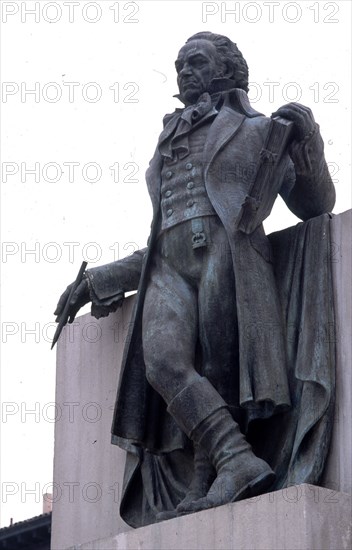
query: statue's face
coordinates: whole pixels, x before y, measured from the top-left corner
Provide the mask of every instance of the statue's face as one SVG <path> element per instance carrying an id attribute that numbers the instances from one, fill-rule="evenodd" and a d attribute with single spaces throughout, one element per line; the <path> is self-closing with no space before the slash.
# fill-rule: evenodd
<path id="1" fill-rule="evenodd" d="M 181 97 L 185 104 L 188 105 L 195 103 L 202 93 L 209 90 L 209 86 L 213 78 L 224 76 L 224 66 L 219 57 L 216 48 L 214 44 L 207 40 L 202 39 L 198 40 L 193 40 L 181 48 L 175 63 L 178 76 L 177 81 Z"/>

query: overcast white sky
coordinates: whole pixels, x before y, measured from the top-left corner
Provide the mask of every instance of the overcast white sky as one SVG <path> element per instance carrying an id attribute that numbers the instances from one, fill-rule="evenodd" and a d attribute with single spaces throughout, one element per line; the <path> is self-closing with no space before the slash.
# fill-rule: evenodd
<path id="1" fill-rule="evenodd" d="M 151 1 L 41 2 L 1 2 L 2 82 L 2 181 L 1 202 L 2 268 L 1 459 L 1 526 L 8 525 L 11 517 L 18 521 L 41 513 L 41 492 L 50 492 L 53 456 L 55 368 L 55 351 L 49 351 L 54 329 L 52 313 L 61 292 L 74 278 L 83 259 L 88 259 L 90 267 L 118 259 L 145 245 L 151 219 L 151 210 L 144 180 L 144 172 L 153 153 L 164 114 L 181 105 L 172 96 L 177 92 L 174 65 L 178 50 L 192 33 L 207 30 L 227 35 L 238 44 L 250 67 L 250 96 L 256 109 L 268 115 L 292 99 L 311 107 L 320 126 L 337 191 L 336 213 L 347 210 L 351 203 L 351 115 L 350 111 L 351 89 L 351 3 L 347 1 L 253 2 Z M 299 221 L 278 201 L 266 226 L 267 233 L 294 224 Z"/>

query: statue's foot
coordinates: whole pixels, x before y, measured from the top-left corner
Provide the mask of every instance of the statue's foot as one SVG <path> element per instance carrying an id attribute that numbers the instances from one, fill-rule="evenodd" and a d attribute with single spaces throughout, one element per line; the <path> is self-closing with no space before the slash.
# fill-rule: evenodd
<path id="1" fill-rule="evenodd" d="M 184 499 L 180 502 L 176 509 L 168 511 L 161 512 L 156 515 L 157 522 L 164 521 L 177 517 L 181 515 L 185 515 L 192 512 L 190 508 L 193 503 L 200 500 L 207 495 L 207 490 L 200 491 L 190 490 L 186 495 Z"/>
<path id="2" fill-rule="evenodd" d="M 208 490 L 198 491 L 189 491 L 186 496 L 179 504 L 176 509 L 177 514 L 188 513 L 189 508 L 192 503 L 201 499 L 206 496 L 209 489 L 209 487 L 208 486 Z"/>
<path id="3" fill-rule="evenodd" d="M 206 460 L 203 460 L 203 464 L 200 464 L 200 459 L 197 462 L 195 473 L 190 487 L 185 497 L 178 505 L 176 509 L 168 511 L 160 512 L 156 517 L 158 522 L 163 521 L 191 513 L 190 507 L 194 501 L 198 501 L 207 495 L 216 475 L 215 470 L 206 457 Z"/>
<path id="4" fill-rule="evenodd" d="M 252 471 L 239 481 L 238 473 L 228 465 L 223 467 L 211 487 L 206 496 L 192 502 L 183 510 L 183 514 L 192 513 L 211 508 L 216 507 L 247 498 L 253 497 L 262 493 L 271 486 L 275 479 L 275 475 L 267 463 L 256 457 L 257 461 L 257 470 L 254 476 Z"/>
<path id="5" fill-rule="evenodd" d="M 158 522 L 163 521 L 191 513 L 191 507 L 193 503 L 200 500 L 207 495 L 212 482 L 214 479 L 213 475 L 210 482 L 210 478 L 206 483 L 196 483 L 201 480 L 198 478 L 194 478 L 194 480 L 189 491 L 187 493 L 185 497 L 179 504 L 176 509 L 168 511 L 160 512 L 156 517 Z"/>

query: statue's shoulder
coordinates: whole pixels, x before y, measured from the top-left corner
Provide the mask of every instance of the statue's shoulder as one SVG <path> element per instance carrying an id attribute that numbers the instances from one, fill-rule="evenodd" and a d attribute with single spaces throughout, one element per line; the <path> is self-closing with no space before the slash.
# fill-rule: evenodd
<path id="1" fill-rule="evenodd" d="M 246 92 L 241 89 L 235 88 L 226 93 L 226 94 L 223 106 L 231 109 L 237 113 L 245 116 L 244 125 L 243 127 L 246 127 L 248 132 L 262 135 L 264 139 L 270 125 L 271 119 L 253 108 L 250 103 Z"/>
<path id="2" fill-rule="evenodd" d="M 242 89 L 238 88 L 234 88 L 226 92 L 225 98 L 224 105 L 240 113 L 245 115 L 248 119 L 257 119 L 261 123 L 267 118 L 264 114 L 254 109 L 250 103 L 247 93 Z"/>

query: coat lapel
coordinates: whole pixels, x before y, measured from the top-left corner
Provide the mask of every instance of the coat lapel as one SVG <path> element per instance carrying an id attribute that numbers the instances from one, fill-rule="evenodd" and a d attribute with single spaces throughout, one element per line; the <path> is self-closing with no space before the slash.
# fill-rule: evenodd
<path id="1" fill-rule="evenodd" d="M 204 148 L 203 164 L 205 167 L 205 176 L 215 156 L 238 131 L 246 117 L 244 114 L 239 113 L 228 106 L 223 106 L 219 113 L 210 127 L 208 136 Z M 161 175 L 162 162 L 162 158 L 157 148 L 146 173 L 146 180 L 153 206 L 154 212 L 158 212 L 160 201 Z"/>
<path id="2" fill-rule="evenodd" d="M 219 115 L 216 118 L 210 128 L 208 136 L 205 144 L 203 160 L 205 168 L 205 176 L 215 156 L 237 132 L 245 119 L 245 115 L 237 112 L 229 107 L 225 106 L 220 111 Z"/>

